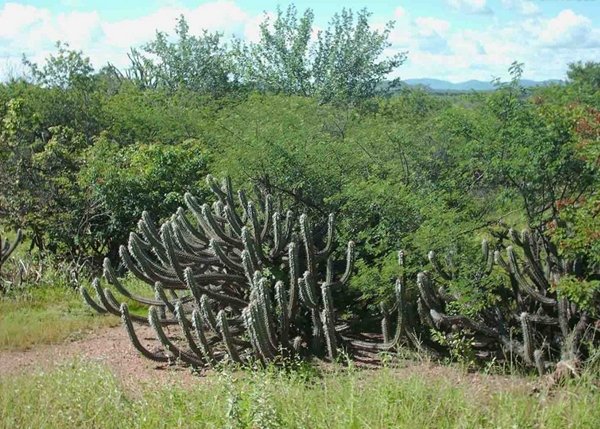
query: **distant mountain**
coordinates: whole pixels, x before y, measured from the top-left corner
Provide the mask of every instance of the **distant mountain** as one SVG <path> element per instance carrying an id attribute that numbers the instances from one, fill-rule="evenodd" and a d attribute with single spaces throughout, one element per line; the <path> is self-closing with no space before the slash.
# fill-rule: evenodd
<path id="1" fill-rule="evenodd" d="M 448 81 L 436 79 L 423 78 L 419 79 L 407 79 L 402 81 L 409 86 L 423 86 L 435 91 L 489 91 L 495 88 L 492 83 L 478 80 L 469 80 L 464 82 L 454 83 Z M 522 79 L 521 84 L 525 87 L 532 87 L 541 86 L 563 82 L 560 80 L 555 80 L 537 81 Z"/>

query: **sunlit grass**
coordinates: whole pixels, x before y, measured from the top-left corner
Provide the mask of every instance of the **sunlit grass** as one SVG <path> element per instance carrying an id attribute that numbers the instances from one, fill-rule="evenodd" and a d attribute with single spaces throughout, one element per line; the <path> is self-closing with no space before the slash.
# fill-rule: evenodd
<path id="1" fill-rule="evenodd" d="M 49 287 L 33 287 L 16 295 L 0 298 L 0 350 L 24 349 L 39 344 L 51 344 L 77 338 L 87 332 L 101 327 L 118 325 L 119 321 L 117 317 L 97 317 L 82 301 L 78 292 L 64 285 L 58 285 Z"/>
<path id="2" fill-rule="evenodd" d="M 591 385 L 583 384 L 564 387 L 551 395 L 505 390 L 481 395 L 479 386 L 464 383 L 454 384 L 449 380 L 418 375 L 402 376 L 390 369 L 378 371 L 341 371 L 320 376 L 300 370 L 287 373 L 279 371 L 237 372 L 217 373 L 197 380 L 194 386 L 171 386 L 140 385 L 134 393 L 123 387 L 107 368 L 94 363 L 76 361 L 47 373 L 16 376 L 0 380 L 0 426 L 8 428 L 24 427 L 133 428 L 177 427 L 246 428 L 487 428 L 594 428 L 600 420 L 600 397 Z"/>

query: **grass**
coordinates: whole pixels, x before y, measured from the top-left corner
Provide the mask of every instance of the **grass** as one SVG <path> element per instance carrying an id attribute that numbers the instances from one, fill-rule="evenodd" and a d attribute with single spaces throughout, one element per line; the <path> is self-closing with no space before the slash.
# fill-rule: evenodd
<path id="1" fill-rule="evenodd" d="M 280 371 L 238 372 L 224 372 L 198 380 L 194 387 L 142 385 L 133 393 L 124 388 L 108 369 L 96 363 L 76 361 L 47 373 L 9 377 L 0 381 L 0 427 L 11 428 L 27 427 L 46 428 L 72 427 L 85 428 L 154 428 L 158 427 L 255 428 L 554 428 L 597 428 L 600 421 L 600 395 L 589 385 L 582 384 L 569 386 L 552 395 L 533 396 L 523 392 L 507 391 L 481 395 L 478 386 L 452 382 L 446 379 L 428 379 L 418 374 L 402 377 L 389 368 L 379 371 L 344 371 L 318 376 L 303 371 L 286 373 Z"/>
<path id="2" fill-rule="evenodd" d="M 496 390 L 486 377 L 445 377 L 453 370 L 444 369 L 432 374 L 402 372 L 388 368 L 376 371 L 349 369 L 323 373 L 305 363 L 290 371 L 273 370 L 237 371 L 227 368 L 195 381 L 192 386 L 180 384 L 158 385 L 140 381 L 136 386 L 124 386 L 108 367 L 91 361 L 75 360 L 45 372 L 14 374 L 0 378 L 0 428 L 61 428 L 66 427 L 89 428 L 188 428 L 398 428 L 600 428 L 600 398 L 597 381 L 580 381 L 549 393 L 532 394 L 528 391 L 503 382 Z M 42 344 L 63 342 L 98 328 L 119 323 L 117 317 L 99 317 L 84 305 L 79 295 L 58 272 L 47 272 L 39 285 L 20 289 L 0 298 L 0 350 L 22 349 Z M 147 286 L 128 278 L 125 282 L 137 293 L 149 294 Z M 144 309 L 133 307 L 142 315 Z"/>
<path id="3" fill-rule="evenodd" d="M 25 349 L 40 344 L 52 344 L 79 337 L 84 333 L 101 327 L 118 325 L 119 321 L 117 317 L 97 317 L 82 301 L 77 291 L 62 285 L 31 288 L 9 296 L 0 298 L 0 350 L 14 350 Z"/>

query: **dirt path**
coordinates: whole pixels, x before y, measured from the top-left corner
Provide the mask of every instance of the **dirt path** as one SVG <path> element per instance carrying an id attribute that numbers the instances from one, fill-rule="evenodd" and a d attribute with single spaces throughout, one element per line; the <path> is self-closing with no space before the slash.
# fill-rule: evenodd
<path id="1" fill-rule="evenodd" d="M 101 329 L 90 333 L 82 339 L 57 345 L 42 345 L 23 351 L 0 351 L 0 378 L 14 374 L 27 373 L 43 370 L 50 370 L 54 366 L 69 362 L 77 358 L 105 364 L 125 386 L 136 392 L 140 385 L 149 383 L 191 385 L 199 379 L 186 368 L 154 363 L 143 357 L 133 348 L 125 330 L 121 327 Z M 444 366 L 430 362 L 402 361 L 394 372 L 394 376 L 402 378 L 417 374 L 427 379 L 444 379 L 455 385 L 467 384 L 473 392 L 485 395 L 497 391 L 531 390 L 532 382 L 515 376 L 487 375 L 479 373 L 468 373 L 453 367 Z M 136 331 L 143 344 L 150 349 L 157 347 L 151 327 L 137 326 Z M 371 365 L 366 371 L 377 369 Z"/>
<path id="2" fill-rule="evenodd" d="M 77 358 L 101 363 L 107 365 L 126 386 L 134 386 L 142 382 L 167 382 L 190 383 L 194 378 L 189 369 L 179 367 L 157 364 L 142 357 L 132 346 L 125 330 L 121 326 L 95 331 L 78 340 L 55 345 L 42 345 L 23 351 L 0 351 L 0 377 L 14 374 L 32 372 L 40 370 L 48 370 L 57 365 L 71 361 Z M 154 335 L 149 327 L 139 327 L 135 328 L 141 341 L 147 345 L 153 344 Z"/>

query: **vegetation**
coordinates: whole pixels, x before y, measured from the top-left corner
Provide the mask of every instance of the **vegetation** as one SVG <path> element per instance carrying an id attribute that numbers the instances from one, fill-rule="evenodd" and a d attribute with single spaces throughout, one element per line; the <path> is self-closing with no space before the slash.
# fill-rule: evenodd
<path id="1" fill-rule="evenodd" d="M 520 86 L 523 64 L 510 65 L 510 82 L 496 82 L 496 91 L 443 96 L 388 80 L 405 56 L 383 57 L 392 23 L 379 32 L 370 27 L 368 11 L 335 14 L 327 28 L 313 36 L 313 12 L 299 13 L 292 7 L 263 22 L 259 42 L 225 41 L 220 33 L 193 35 L 184 18 L 177 21 L 174 38 L 159 32 L 151 43 L 130 51 L 130 65 L 121 71 L 110 64 L 96 71 L 84 54 L 63 44 L 41 65 L 25 60 L 30 75 L 0 84 L 0 214 L 4 231 L 22 230 L 27 239 L 18 249 L 1 244 L 0 348 L 13 349 L 60 341 L 86 329 L 113 324 L 116 319 L 91 316 L 75 293 L 76 288 L 97 312 L 120 315 L 136 348 L 154 361 L 229 370 L 228 360 L 256 371 L 231 378 L 223 375 L 190 391 L 176 386 L 143 387 L 142 395 L 131 394 L 102 367 L 79 363 L 39 376 L 13 376 L 0 380 L 0 421 L 7 426 L 143 427 L 169 424 L 244 427 L 296 427 L 496 426 L 591 427 L 597 419 L 600 336 L 600 110 L 599 65 L 595 62 L 570 64 L 567 83 L 527 89 Z M 554 397 L 538 398 L 504 390 L 480 398 L 469 388 L 450 386 L 440 379 L 394 378 L 392 372 L 338 371 L 316 378 L 313 357 L 349 365 L 365 356 L 380 363 L 403 354 L 411 346 L 422 356 L 457 361 L 481 368 L 505 368 L 521 373 L 555 373 L 554 381 L 569 384 Z M 133 322 L 151 324 L 161 348 L 155 350 L 137 337 Z M 95 298 L 89 294 L 90 281 L 102 271 L 112 290 L 94 280 Z M 221 186 L 210 177 L 228 177 Z M 283 371 L 269 373 L 273 362 Z"/>
<path id="2" fill-rule="evenodd" d="M 67 340 L 77 339 L 99 328 L 117 325 L 119 320 L 95 317 L 86 308 L 75 291 L 67 286 L 53 275 L 52 284 L 43 284 L 36 288 L 31 288 L 26 292 L 13 293 L 0 301 L 0 352 L 4 350 L 22 350 L 44 344 L 59 344 Z"/>
<path id="3" fill-rule="evenodd" d="M 556 396 L 532 395 L 518 388 L 505 392 L 481 379 L 478 387 L 432 375 L 412 374 L 403 376 L 390 370 L 335 372 L 318 377 L 314 372 L 298 371 L 290 373 L 266 371 L 238 374 L 222 372 L 189 388 L 176 385 L 172 386 L 138 385 L 133 393 L 102 366 L 75 361 L 50 372 L 34 375 L 10 377 L 0 382 L 0 421 L 3 427 L 55 427 L 108 428 L 124 426 L 142 428 L 162 426 L 187 427 L 191 424 L 198 427 L 266 428 L 289 427 L 339 428 L 358 427 L 383 428 L 393 427 L 454 428 L 499 428 L 524 427 L 569 428 L 594 427 L 599 417 L 599 395 L 582 385 L 572 385 Z M 490 389 L 482 395 L 482 385 Z"/>
<path id="4" fill-rule="evenodd" d="M 345 286 L 353 271 L 354 243 L 348 242 L 345 272 L 336 280 L 333 270 L 334 217 L 330 214 L 325 245 L 322 249 L 316 247 L 311 225 L 306 215 L 300 216 L 298 229 L 293 213 L 288 210 L 283 219 L 280 207 L 275 207 L 271 195 L 267 194 L 255 204 L 243 191 L 238 192 L 239 204 L 235 202 L 230 180 L 225 179 L 221 188 L 210 175 L 206 181 L 218 200 L 211 206 L 201 203 L 189 193 L 185 195 L 186 204 L 197 221 L 196 227 L 189 220 L 182 208 L 158 229 L 145 211 L 139 223 L 140 235 L 132 231 L 127 248 L 121 245 L 120 254 L 123 262 L 130 272 L 155 290 L 156 300 L 133 294 L 120 283 L 108 257 L 104 262 L 104 276 L 121 294 L 138 303 L 149 307 L 147 320 L 130 314 L 126 304 L 119 305 L 109 289 L 102 289 L 97 279 L 93 282 L 98 300 L 94 302 L 85 287 L 81 287 L 81 293 L 86 302 L 100 313 L 112 313 L 121 316 L 133 344 L 143 355 L 156 362 L 167 362 L 173 357 L 195 367 L 218 364 L 225 356 L 234 363 L 268 362 L 279 356 L 290 357 L 308 347 L 315 355 L 323 354 L 325 343 L 330 360 L 337 358 L 338 348 L 332 292 Z M 150 351 L 141 344 L 133 327 L 132 321 L 151 324 L 158 338 L 169 354 L 158 354 Z M 163 326 L 179 324 L 189 350 L 181 350 L 165 333 Z M 321 265 L 326 265 L 325 275 L 318 271 Z M 299 257 L 299 247 L 304 248 L 304 258 Z M 305 312 L 308 320 L 302 321 Z"/>

